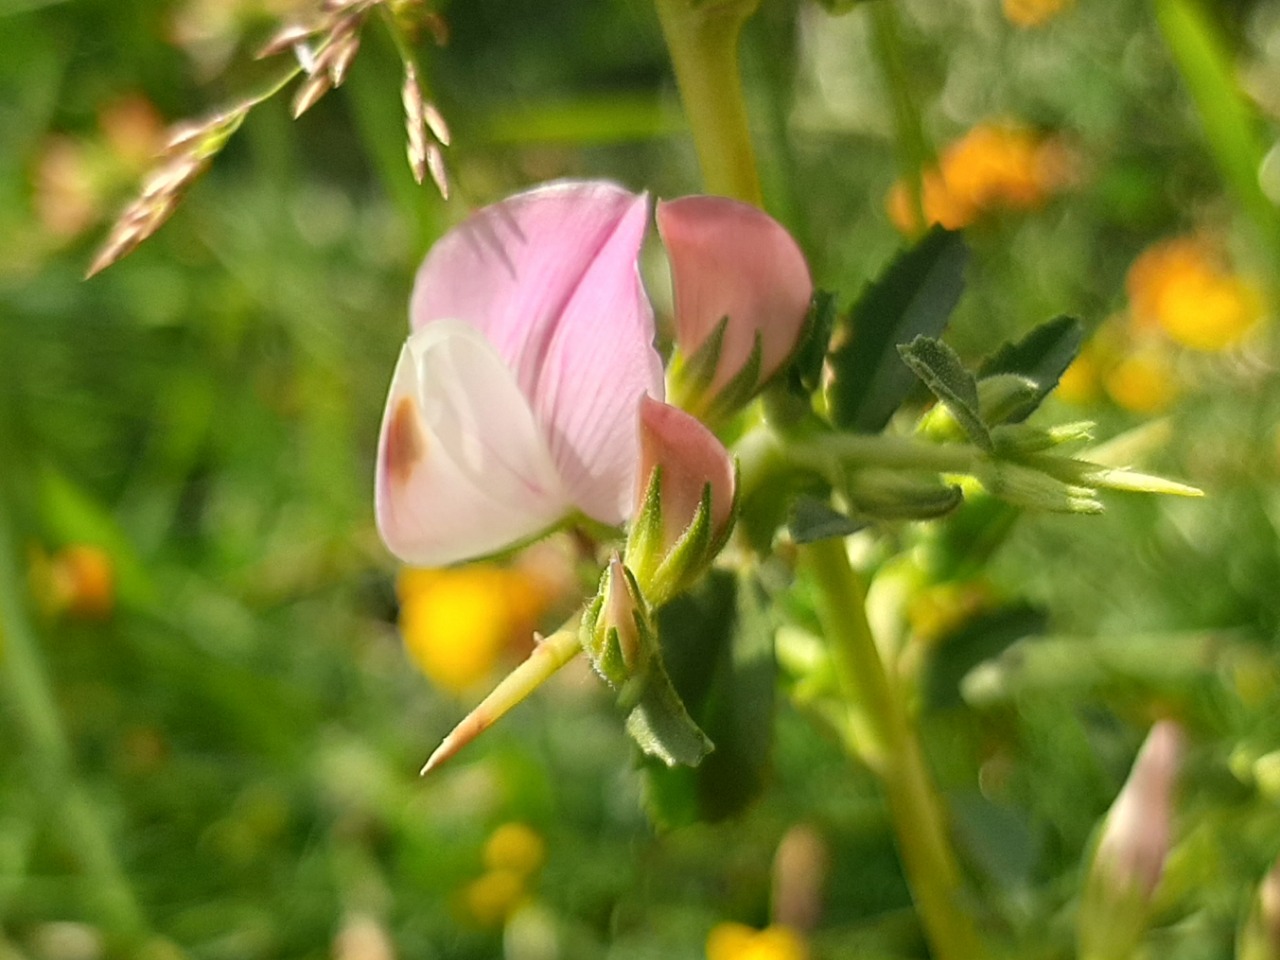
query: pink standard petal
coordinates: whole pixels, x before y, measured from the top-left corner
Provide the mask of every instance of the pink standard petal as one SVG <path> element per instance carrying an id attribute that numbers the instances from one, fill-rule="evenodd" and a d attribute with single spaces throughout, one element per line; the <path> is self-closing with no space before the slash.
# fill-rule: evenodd
<path id="1" fill-rule="evenodd" d="M 674 288 L 676 337 L 682 351 L 693 354 L 726 315 L 729 320 L 711 390 L 722 388 L 747 363 L 758 330 L 762 343 L 760 383 L 769 378 L 794 351 L 813 296 L 812 280 L 803 254 L 790 234 L 775 220 L 754 206 L 722 197 L 692 196 L 658 204 L 657 223 L 670 261 Z"/>
<path id="2" fill-rule="evenodd" d="M 481 330 L 512 370 L 547 437 L 552 456 L 576 507 L 605 523 L 619 523 L 627 516 L 635 476 L 636 442 L 634 429 L 636 405 L 641 395 L 663 396 L 662 364 L 653 344 L 653 315 L 638 275 L 637 262 L 647 220 L 647 199 L 606 182 L 565 182 L 528 191 L 480 211 L 444 237 L 433 249 L 418 272 L 410 318 L 415 329 L 449 317 L 461 320 Z"/>

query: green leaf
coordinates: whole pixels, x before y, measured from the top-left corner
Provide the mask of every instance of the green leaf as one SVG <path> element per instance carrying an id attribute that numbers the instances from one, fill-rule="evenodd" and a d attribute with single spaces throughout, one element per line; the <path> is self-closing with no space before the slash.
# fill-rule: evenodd
<path id="1" fill-rule="evenodd" d="M 850 315 L 848 340 L 829 355 L 832 377 L 828 393 L 832 422 L 840 428 L 861 432 L 879 432 L 910 393 L 916 380 L 900 361 L 895 348 L 919 335 L 936 336 L 942 332 L 963 290 L 963 274 L 969 254 L 960 233 L 935 228 L 914 247 L 900 254 L 885 272 L 863 292 Z"/>
<path id="2" fill-rule="evenodd" d="M 776 666 L 773 653 L 773 623 L 760 585 L 754 580 L 723 571 L 712 571 L 695 590 L 674 600 L 658 613 L 663 652 L 675 688 L 695 721 L 712 737 L 717 747 L 697 768 L 667 767 L 649 758 L 644 763 L 647 805 L 652 820 L 670 828 L 699 820 L 719 820 L 743 810 L 759 793 L 766 781 L 772 742 Z"/>
<path id="3" fill-rule="evenodd" d="M 796 499 L 788 526 L 793 541 L 798 544 L 804 544 L 834 537 L 845 537 L 867 526 L 864 521 L 855 520 L 831 507 L 828 503 L 813 496 L 803 495 Z"/>
<path id="4" fill-rule="evenodd" d="M 943 709 L 959 706 L 962 702 L 960 685 L 966 675 L 979 664 L 997 656 L 1020 639 L 1043 633 L 1048 621 L 1045 611 L 1025 604 L 985 611 L 968 619 L 931 645 L 931 652 L 920 673 L 920 690 L 922 702 L 927 709 Z"/>
<path id="5" fill-rule="evenodd" d="M 1020 340 L 1004 344 L 983 361 L 978 371 L 978 379 L 984 380 L 1004 374 L 1016 375 L 1035 385 L 1035 390 L 1027 394 L 1020 403 L 1013 404 L 998 417 L 988 416 L 987 423 L 1016 423 L 1026 419 L 1057 385 L 1062 375 L 1078 354 L 1083 341 L 1083 328 L 1079 320 L 1063 315 L 1036 327 Z"/>
<path id="6" fill-rule="evenodd" d="M 984 450 L 991 451 L 994 447 L 990 434 L 981 417 L 976 378 L 963 365 L 958 355 L 946 344 L 934 338 L 918 336 L 910 343 L 898 348 L 904 362 L 945 406 L 972 441 Z"/>

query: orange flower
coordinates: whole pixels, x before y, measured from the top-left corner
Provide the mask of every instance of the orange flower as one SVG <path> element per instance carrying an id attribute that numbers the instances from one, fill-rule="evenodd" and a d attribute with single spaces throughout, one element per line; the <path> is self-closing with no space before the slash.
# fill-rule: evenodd
<path id="1" fill-rule="evenodd" d="M 1178 237 L 1152 246 L 1137 258 L 1130 268 L 1126 282 L 1133 325 L 1140 330 L 1160 330 L 1176 343 L 1195 350 L 1212 352 L 1224 349 L 1239 341 L 1260 319 L 1265 311 L 1261 294 L 1254 285 L 1229 269 L 1218 254 L 1204 240 L 1194 237 Z"/>
<path id="2" fill-rule="evenodd" d="M 1162 412 L 1172 405 L 1179 392 L 1179 386 L 1170 358 L 1156 344 L 1140 347 L 1121 357 L 1105 376 L 1104 381 L 1107 392 L 1118 405 L 1132 412 L 1149 415 Z"/>
<path id="3" fill-rule="evenodd" d="M 1016 124 L 989 122 L 978 125 L 943 151 L 937 168 L 924 171 L 922 179 L 922 199 L 926 220 L 956 230 L 997 209 L 1024 210 L 1037 208 L 1072 179 L 1071 159 L 1058 137 L 1044 137 Z M 891 189 L 886 203 L 891 220 L 904 233 L 917 232 L 918 224 L 906 183 L 900 180 Z"/>
<path id="4" fill-rule="evenodd" d="M 48 556 L 39 548 L 34 548 L 31 555 L 30 585 L 39 605 L 50 614 L 85 620 L 105 620 L 113 613 L 116 596 L 115 568 L 111 558 L 102 548 L 88 544 L 72 544 Z"/>
<path id="5" fill-rule="evenodd" d="M 1005 16 L 1014 25 L 1025 28 L 1030 28 L 1042 25 L 1072 5 L 1075 0 L 1003 0 L 1002 5 Z"/>

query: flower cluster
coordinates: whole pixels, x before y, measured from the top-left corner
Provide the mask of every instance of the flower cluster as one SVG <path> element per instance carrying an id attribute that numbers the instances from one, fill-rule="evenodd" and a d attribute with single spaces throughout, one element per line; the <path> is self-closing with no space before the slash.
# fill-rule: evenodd
<path id="1" fill-rule="evenodd" d="M 942 152 L 937 166 L 923 172 L 921 204 L 927 224 L 939 224 L 951 230 L 968 226 L 987 214 L 1002 210 L 1029 210 L 1040 206 L 1074 179 L 1072 155 L 1059 138 L 1040 135 L 1024 127 L 1006 122 L 985 122 L 974 127 Z M 894 225 L 904 233 L 916 233 L 922 228 L 908 187 L 904 181 L 896 182 L 887 196 L 887 210 Z"/>
<path id="2" fill-rule="evenodd" d="M 795 242 L 781 226 L 755 207 L 718 197 L 689 197 L 658 205 L 657 222 L 669 256 L 674 290 L 675 355 L 669 372 L 676 405 L 666 403 L 667 379 L 657 347 L 654 313 L 639 276 L 639 256 L 649 223 L 649 199 L 610 183 L 566 181 L 531 190 L 479 211 L 438 241 L 419 270 L 411 303 L 411 332 L 396 367 L 384 416 L 377 461 L 376 510 L 380 532 L 391 551 L 407 563 L 433 568 L 509 550 L 571 522 L 605 531 L 631 522 L 625 550 L 610 563 L 595 602 L 587 605 L 579 640 L 606 681 L 619 689 L 638 676 L 643 689 L 657 652 L 649 613 L 691 584 L 722 548 L 734 523 L 737 471 L 713 427 L 741 407 L 783 368 L 805 329 L 813 290 L 807 265 Z M 473 723 L 477 732 L 494 719 L 485 714 Z"/>

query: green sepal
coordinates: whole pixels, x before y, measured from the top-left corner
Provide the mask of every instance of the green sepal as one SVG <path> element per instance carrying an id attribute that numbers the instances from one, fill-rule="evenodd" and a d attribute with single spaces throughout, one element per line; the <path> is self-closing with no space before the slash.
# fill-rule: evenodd
<path id="1" fill-rule="evenodd" d="M 812 303 L 791 361 L 785 366 L 787 387 L 794 393 L 808 399 L 821 384 L 822 374 L 837 315 L 837 304 L 835 295 L 829 291 L 815 290 Z"/>
<path id="2" fill-rule="evenodd" d="M 964 497 L 960 486 L 940 483 L 932 479 L 920 479 L 889 470 L 863 470 L 852 474 L 846 481 L 842 490 L 858 514 L 882 520 L 922 520 L 935 519 L 951 512 L 963 502 Z"/>
<path id="3" fill-rule="evenodd" d="M 718 366 L 729 319 L 726 315 L 717 324 L 694 352 L 679 359 L 672 373 L 672 403 L 692 412 L 704 403 Z"/>
<path id="4" fill-rule="evenodd" d="M 1032 427 L 1024 423 L 1005 424 L 992 428 L 992 436 L 999 456 L 1015 459 L 1026 455 L 1039 453 L 1064 445 L 1090 443 L 1094 438 L 1094 424 L 1090 421 L 1076 421 L 1045 428 Z"/>
<path id="5" fill-rule="evenodd" d="M 759 382 L 762 360 L 762 334 L 757 330 L 754 336 L 752 350 L 743 366 L 706 405 L 703 411 L 691 410 L 710 425 L 714 425 L 725 419 L 737 411 L 755 396 L 761 386 Z"/>
<path id="6" fill-rule="evenodd" d="M 653 658 L 634 697 L 635 701 L 626 718 L 626 731 L 645 754 L 656 758 L 668 767 L 682 766 L 695 767 L 714 749 L 714 745 L 692 718 L 676 691 L 660 658 Z"/>
<path id="7" fill-rule="evenodd" d="M 711 550 L 711 530 L 710 519 L 711 483 L 704 485 L 702 496 L 692 522 L 662 559 L 647 584 L 647 591 L 657 606 L 663 605 L 696 579 L 714 554 Z"/>
<path id="8" fill-rule="evenodd" d="M 1014 505 L 1053 512 L 1094 514 L 1102 512 L 1102 504 L 1096 497 L 1096 491 L 1089 486 L 1063 481 L 1041 470 L 1011 461 L 995 461 L 980 462 L 974 473 L 976 478 L 988 492 Z"/>
<path id="9" fill-rule="evenodd" d="M 977 383 L 972 373 L 965 369 L 958 355 L 947 344 L 935 338 L 917 336 L 908 344 L 899 346 L 898 350 L 904 362 L 943 404 L 973 443 L 989 453 L 995 448 L 981 415 Z"/>
<path id="10" fill-rule="evenodd" d="M 661 505 L 662 467 L 657 464 L 651 474 L 640 509 L 632 520 L 624 553 L 624 565 L 635 574 L 638 581 L 648 584 L 652 581 L 654 573 L 662 561 L 663 535 L 662 509 Z"/>

